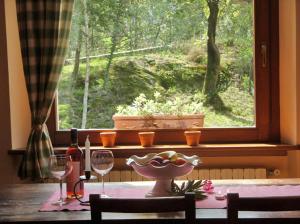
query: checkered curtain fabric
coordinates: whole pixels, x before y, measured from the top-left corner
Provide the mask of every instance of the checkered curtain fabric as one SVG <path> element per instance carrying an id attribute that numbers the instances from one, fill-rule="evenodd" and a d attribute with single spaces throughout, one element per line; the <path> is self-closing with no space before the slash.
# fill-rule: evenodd
<path id="1" fill-rule="evenodd" d="M 19 169 L 19 177 L 22 179 L 28 178 L 35 179 L 40 179 L 47 178 L 49 174 L 48 165 L 49 155 L 53 153 L 53 147 L 49 135 L 47 127 L 45 123 L 49 115 L 51 106 L 54 98 L 61 70 L 63 66 L 67 48 L 73 5 L 73 0 L 17 0 L 17 13 L 23 63 L 25 77 L 30 106 L 32 118 L 32 129 L 28 141 L 25 153 Z"/>

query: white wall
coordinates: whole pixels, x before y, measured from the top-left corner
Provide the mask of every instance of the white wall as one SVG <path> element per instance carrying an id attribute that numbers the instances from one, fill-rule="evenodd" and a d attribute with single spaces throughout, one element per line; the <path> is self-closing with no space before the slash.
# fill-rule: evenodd
<path id="1" fill-rule="evenodd" d="M 280 0 L 279 4 L 280 14 L 280 87 L 280 116 L 281 136 L 281 140 L 283 143 L 296 144 L 300 144 L 300 0 Z M 300 151 L 298 150 L 288 152 L 288 169 L 290 177 L 300 177 Z"/>
<path id="2" fill-rule="evenodd" d="M 296 70 L 297 84 L 297 100 L 296 98 L 297 106 L 297 117 L 298 115 L 297 124 L 297 144 L 300 144 L 300 1 L 298 0 L 296 3 L 296 41 L 297 39 L 296 46 Z M 300 170 L 299 171 L 300 173 Z"/>
<path id="3" fill-rule="evenodd" d="M 281 139 L 283 143 L 296 144 L 300 144 L 300 87 L 299 89 L 300 83 L 299 75 L 300 67 L 299 63 L 300 61 L 300 37 L 299 33 L 300 29 L 299 26 L 300 12 L 299 8 L 300 2 L 296 0 L 279 0 L 280 18 L 280 67 L 280 115 Z"/>
<path id="4" fill-rule="evenodd" d="M 24 76 L 20 46 L 16 13 L 16 5 L 15 1 L 11 0 L 5 0 L 6 21 L 7 41 L 7 46 L 9 78 L 10 109 L 11 113 L 11 135 L 12 147 L 13 149 L 22 148 L 26 147 L 28 137 L 30 132 L 31 122 L 31 118 Z"/>

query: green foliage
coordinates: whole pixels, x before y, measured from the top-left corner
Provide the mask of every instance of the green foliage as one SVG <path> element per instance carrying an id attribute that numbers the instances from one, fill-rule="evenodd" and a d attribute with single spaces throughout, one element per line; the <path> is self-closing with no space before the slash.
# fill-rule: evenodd
<path id="1" fill-rule="evenodd" d="M 109 84 L 105 86 L 104 78 L 108 61 L 107 57 L 94 58 L 90 60 L 90 71 L 87 128 L 113 128 L 112 115 L 116 113 L 118 105 L 123 105 L 128 114 L 146 113 L 169 113 L 178 114 L 184 112 L 192 113 L 199 110 L 205 114 L 205 127 L 211 127 L 254 126 L 254 110 L 252 66 L 253 59 L 253 29 L 252 24 L 253 4 L 248 1 L 236 1 L 232 0 L 220 1 L 220 10 L 217 28 L 216 41 L 221 53 L 221 72 L 218 78 L 217 86 L 219 98 L 210 104 L 202 105 L 204 98 L 201 92 L 206 71 L 207 18 L 209 14 L 206 0 L 173 1 L 165 0 L 158 1 L 146 0 L 87 0 L 87 5 L 89 16 L 90 36 L 83 34 L 81 50 L 81 57 L 85 55 L 84 44 L 85 38 L 89 41 L 89 55 L 96 55 L 109 54 L 115 37 L 116 41 L 116 52 L 123 51 L 130 51 L 142 48 L 164 46 L 160 49 L 138 53 L 130 53 L 123 55 L 115 55 L 109 71 Z M 68 60 L 68 64 L 64 66 L 60 80 L 58 93 L 59 113 L 59 128 L 81 127 L 82 111 L 82 102 L 86 67 L 84 59 L 80 61 L 78 74 L 72 74 L 74 67 L 74 61 Z M 81 0 L 75 0 L 68 57 L 74 59 L 76 50 L 80 41 L 79 34 L 83 27 L 83 14 Z M 133 106 L 140 97 L 143 92 L 144 108 L 138 112 Z M 217 109 L 212 106 L 217 104 L 226 105 Z M 155 93 L 160 93 L 160 100 L 155 98 Z"/>
<path id="2" fill-rule="evenodd" d="M 233 82 L 233 81 L 232 77 L 234 76 L 233 72 L 232 67 L 229 63 L 228 65 L 222 68 L 220 73 L 218 77 L 217 84 L 217 92 L 223 92 L 227 90 L 229 86 L 231 86 Z"/>
<path id="3" fill-rule="evenodd" d="M 70 120 L 70 116 L 68 116 L 68 112 L 70 111 L 70 105 L 63 104 L 59 104 L 58 107 L 58 111 L 60 116 L 59 123 L 60 121 L 59 126 L 60 127 L 70 127 L 71 123 Z"/>
<path id="4" fill-rule="evenodd" d="M 140 115 L 144 116 L 159 115 L 177 115 L 177 116 L 189 114 L 201 114 L 203 105 L 201 101 L 201 95 L 199 98 L 199 94 L 194 95 L 178 94 L 170 95 L 167 93 L 162 94 L 159 92 L 155 92 L 152 99 L 147 99 L 145 94 L 141 93 L 138 97 L 134 99 L 133 103 L 130 105 L 119 105 L 117 108 L 117 113 L 115 114 L 122 115 Z"/>
<path id="5" fill-rule="evenodd" d="M 87 128 L 109 128 L 113 127 L 112 115 L 116 113 L 118 104 L 128 108 L 127 114 L 133 115 L 138 113 L 134 107 L 129 113 L 129 109 L 137 97 L 143 92 L 145 96 L 144 99 L 149 103 L 145 108 L 146 112 L 139 112 L 139 114 L 144 115 L 155 109 L 158 103 L 160 106 L 158 112 L 168 114 L 172 110 L 173 114 L 195 108 L 204 102 L 204 97 L 201 92 L 202 80 L 197 75 L 199 71 L 204 76 L 205 68 L 191 64 L 185 61 L 185 57 L 181 57 L 182 62 L 170 59 L 171 55 L 165 55 L 165 60 L 159 55 L 149 54 L 151 55 L 145 56 L 119 57 L 114 61 L 111 72 L 111 81 L 110 85 L 107 89 L 103 89 L 103 72 L 105 65 L 104 60 L 95 59 L 91 61 L 91 74 L 89 99 Z M 220 97 L 223 102 L 232 111 L 217 111 L 209 105 L 203 105 L 199 110 L 205 114 L 205 127 L 223 127 L 252 126 L 254 123 L 254 101 L 253 96 L 243 89 L 245 87 L 236 88 L 230 87 L 238 83 L 230 80 L 232 82 L 229 87 L 220 93 Z M 71 79 L 69 66 L 65 66 L 62 75 L 59 85 L 59 111 L 60 120 L 59 127 L 63 129 L 73 127 L 80 127 L 82 108 L 83 85 L 84 81 L 83 76 L 85 67 L 81 64 L 80 69 L 80 76 L 77 78 L 71 97 L 69 84 Z M 159 92 L 161 97 L 157 104 L 153 101 L 155 92 Z M 188 109 L 179 107 L 185 101 L 190 101 L 185 105 L 189 105 Z M 185 74 L 180 72 L 179 73 L 178 69 L 182 71 L 186 70 Z M 177 96 L 178 101 L 173 101 Z M 173 78 L 167 79 L 167 75 Z M 195 106 L 190 102 L 196 102 Z M 187 80 L 183 78 L 186 74 Z M 245 79 L 243 83 L 248 83 Z M 162 104 L 163 100 L 166 104 Z M 195 113 L 191 111 L 188 113 Z"/>
<path id="6" fill-rule="evenodd" d="M 225 92 L 220 94 L 220 96 L 226 103 L 226 105 L 232 109 L 232 114 L 238 118 L 242 119 L 240 120 L 244 120 L 250 125 L 248 126 L 254 125 L 253 115 L 254 113 L 254 99 L 249 93 L 242 91 L 235 87 L 232 86 L 227 89 L 229 90 Z"/>
<path id="7" fill-rule="evenodd" d="M 209 107 L 204 107 L 205 121 L 205 126 L 216 127 L 233 127 L 250 126 L 254 126 L 254 101 L 253 96 L 246 92 L 242 91 L 235 87 L 229 87 L 224 93 L 220 93 L 220 97 L 224 103 L 231 111 L 215 111 L 212 107 L 208 106 Z"/>
<path id="8" fill-rule="evenodd" d="M 189 51 L 187 57 L 188 60 L 196 63 L 206 64 L 206 53 L 204 53 L 203 49 L 202 49 L 198 47 L 192 47 Z"/>
<path id="9" fill-rule="evenodd" d="M 198 199 L 203 199 L 207 197 L 205 194 L 205 191 L 204 191 L 200 188 L 203 187 L 204 183 L 203 185 L 202 180 L 194 181 L 196 180 L 189 180 L 186 182 L 182 182 L 181 186 L 179 187 L 174 181 L 174 179 L 172 179 L 171 186 L 171 194 L 175 196 L 185 196 L 183 195 L 187 192 L 194 192 L 195 194 L 195 198 Z"/>

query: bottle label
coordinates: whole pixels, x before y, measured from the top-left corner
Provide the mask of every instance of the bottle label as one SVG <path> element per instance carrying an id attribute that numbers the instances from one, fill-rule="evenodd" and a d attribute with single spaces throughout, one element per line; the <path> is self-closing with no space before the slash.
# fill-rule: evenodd
<path id="1" fill-rule="evenodd" d="M 78 180 L 79 182 L 80 172 L 80 162 L 78 161 L 73 161 L 72 163 L 73 169 L 71 173 L 67 176 L 67 192 L 73 192 L 74 188 L 74 184 L 75 185 Z M 79 191 L 80 187 L 79 183 L 76 187 L 76 192 Z"/>

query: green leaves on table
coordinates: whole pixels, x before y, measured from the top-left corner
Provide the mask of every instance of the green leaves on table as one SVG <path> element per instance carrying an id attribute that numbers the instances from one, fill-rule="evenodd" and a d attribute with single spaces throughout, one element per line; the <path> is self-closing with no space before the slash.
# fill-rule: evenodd
<path id="1" fill-rule="evenodd" d="M 204 199 L 208 196 L 206 194 L 205 196 L 205 192 L 202 188 L 204 184 L 202 180 L 194 181 L 196 180 L 189 180 L 186 182 L 182 182 L 182 184 L 180 186 L 175 183 L 174 178 L 171 183 L 171 194 L 174 196 L 184 196 L 185 192 L 195 192 L 195 198 L 199 200 Z"/>

